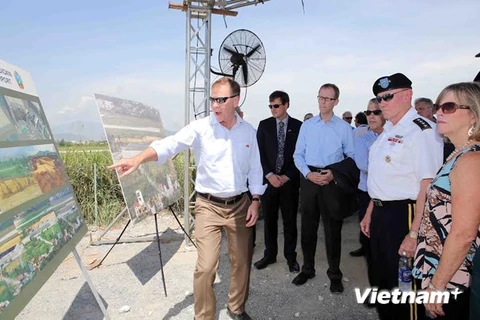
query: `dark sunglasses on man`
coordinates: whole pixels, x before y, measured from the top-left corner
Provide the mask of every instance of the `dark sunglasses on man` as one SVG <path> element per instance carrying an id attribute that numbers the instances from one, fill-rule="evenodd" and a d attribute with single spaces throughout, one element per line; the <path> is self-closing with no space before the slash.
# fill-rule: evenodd
<path id="1" fill-rule="evenodd" d="M 271 110 L 273 108 L 277 109 L 283 104 L 274 104 L 272 105 L 268 105 L 268 106 Z"/>
<path id="2" fill-rule="evenodd" d="M 367 116 L 371 115 L 372 113 L 376 116 L 378 116 L 382 114 L 382 110 L 378 109 L 374 110 L 373 111 L 371 110 L 364 111 L 364 114 Z"/>
<path id="3" fill-rule="evenodd" d="M 404 89 L 394 93 L 389 93 L 382 96 L 377 96 L 376 99 L 378 103 L 381 103 L 383 99 L 386 103 L 387 102 L 393 99 L 395 95 L 399 93 L 410 89 Z"/>
<path id="4" fill-rule="evenodd" d="M 457 109 L 470 109 L 470 106 L 463 105 L 459 105 L 453 102 L 446 102 L 446 103 L 439 105 L 440 104 L 435 104 L 433 105 L 434 109 L 436 112 L 440 110 L 441 109 L 443 114 L 450 114 L 455 113 Z"/>
<path id="5" fill-rule="evenodd" d="M 232 96 L 226 97 L 219 97 L 213 98 L 215 97 L 209 97 L 211 103 L 213 103 L 215 102 L 219 104 L 224 104 L 228 99 L 233 98 L 239 95 L 237 94 Z"/>

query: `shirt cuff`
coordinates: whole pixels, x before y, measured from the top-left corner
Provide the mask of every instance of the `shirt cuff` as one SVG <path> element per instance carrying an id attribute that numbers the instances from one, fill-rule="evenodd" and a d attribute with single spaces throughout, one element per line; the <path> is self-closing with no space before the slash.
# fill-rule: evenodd
<path id="1" fill-rule="evenodd" d="M 274 174 L 272 173 L 274 172 L 269 172 L 265 177 L 267 179 Z"/>

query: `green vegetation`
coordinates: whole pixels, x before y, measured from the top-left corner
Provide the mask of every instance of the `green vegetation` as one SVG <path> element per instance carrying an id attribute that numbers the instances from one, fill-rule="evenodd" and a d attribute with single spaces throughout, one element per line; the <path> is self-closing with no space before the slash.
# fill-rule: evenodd
<path id="1" fill-rule="evenodd" d="M 15 288 L 14 286 L 2 280 L 0 280 L 0 302 L 12 300 L 14 296 Z"/>
<path id="2" fill-rule="evenodd" d="M 28 160 L 25 156 L 25 158 L 18 158 L 4 161 L 0 161 L 0 179 L 6 179 L 10 178 L 23 177 L 27 176 L 30 172 L 29 169 Z"/>
<path id="3" fill-rule="evenodd" d="M 60 236 L 62 235 L 62 231 L 59 223 L 56 223 L 54 224 L 42 232 L 41 236 L 44 239 L 51 242 L 55 239 L 57 239 L 60 234 Z"/>
<path id="4" fill-rule="evenodd" d="M 63 147 L 59 146 L 59 150 L 65 166 L 66 172 L 74 189 L 74 193 L 79 203 L 81 211 L 85 220 L 88 225 L 95 225 L 95 202 L 94 179 L 94 164 L 96 164 L 97 170 L 97 181 L 98 225 L 105 226 L 109 224 L 124 208 L 125 204 L 117 176 L 115 172 L 107 169 L 108 165 L 113 163 L 107 143 L 99 144 L 73 144 Z M 180 185 L 183 195 L 184 169 L 184 154 L 180 153 L 174 160 L 174 165 L 177 172 Z M 174 208 L 176 212 L 183 212 L 183 199 L 176 204 Z M 106 151 L 92 151 L 98 149 L 102 144 Z"/>

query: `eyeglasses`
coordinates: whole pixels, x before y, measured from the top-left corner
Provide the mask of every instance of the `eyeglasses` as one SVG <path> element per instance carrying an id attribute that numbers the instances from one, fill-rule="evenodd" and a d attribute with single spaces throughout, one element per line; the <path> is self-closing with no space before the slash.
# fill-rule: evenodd
<path id="1" fill-rule="evenodd" d="M 268 106 L 271 110 L 273 108 L 277 109 L 283 104 L 274 104 L 272 105 L 268 105 Z"/>
<path id="2" fill-rule="evenodd" d="M 320 96 L 317 96 L 317 99 L 323 101 L 332 101 L 336 100 L 336 98 L 332 98 Z"/>
<path id="3" fill-rule="evenodd" d="M 364 113 L 366 116 L 370 116 L 372 113 L 376 116 L 378 116 L 382 114 L 382 110 L 376 109 L 377 110 L 372 110 L 374 111 L 370 110 L 364 111 Z"/>
<path id="4" fill-rule="evenodd" d="M 352 117 L 343 117 L 344 120 L 351 120 L 354 118 Z"/>
<path id="5" fill-rule="evenodd" d="M 395 95 L 399 93 L 410 89 L 406 89 L 393 93 L 389 93 L 382 96 L 377 96 L 376 99 L 377 102 L 380 103 L 381 103 L 383 99 L 386 103 L 387 102 L 393 99 Z"/>
<path id="6" fill-rule="evenodd" d="M 439 111 L 437 110 L 441 109 L 443 114 L 450 114 L 455 113 L 457 109 L 470 109 L 470 106 L 463 105 L 459 105 L 453 102 L 447 102 L 445 103 L 440 105 L 438 104 L 434 104 L 433 106 L 435 111 Z"/>
<path id="7" fill-rule="evenodd" d="M 228 97 L 219 97 L 213 98 L 215 97 L 209 97 L 211 103 L 213 103 L 215 102 L 219 104 L 224 104 L 229 98 L 233 98 L 239 95 L 240 94 L 236 94 Z"/>

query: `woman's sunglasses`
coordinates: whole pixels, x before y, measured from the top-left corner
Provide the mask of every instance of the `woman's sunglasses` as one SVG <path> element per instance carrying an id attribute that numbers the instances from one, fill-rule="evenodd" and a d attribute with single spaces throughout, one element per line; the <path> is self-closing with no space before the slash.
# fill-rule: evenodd
<path id="1" fill-rule="evenodd" d="M 387 102 L 393 99 L 395 95 L 401 92 L 408 90 L 408 87 L 407 89 L 401 90 L 397 92 L 393 93 L 389 93 L 382 96 L 377 96 L 376 99 L 378 103 L 381 103 L 383 99 L 386 103 Z"/>
<path id="2" fill-rule="evenodd" d="M 374 111 L 370 110 L 364 111 L 364 114 L 367 116 L 371 115 L 372 113 L 376 116 L 378 116 L 382 114 L 382 110 L 376 109 L 377 110 L 372 110 Z"/>
<path id="3" fill-rule="evenodd" d="M 446 102 L 446 103 L 439 105 L 441 104 L 435 104 L 433 105 L 434 109 L 436 112 L 440 110 L 441 109 L 443 114 L 450 114 L 455 113 L 457 109 L 470 109 L 470 106 L 463 105 L 459 105 L 453 102 Z"/>

